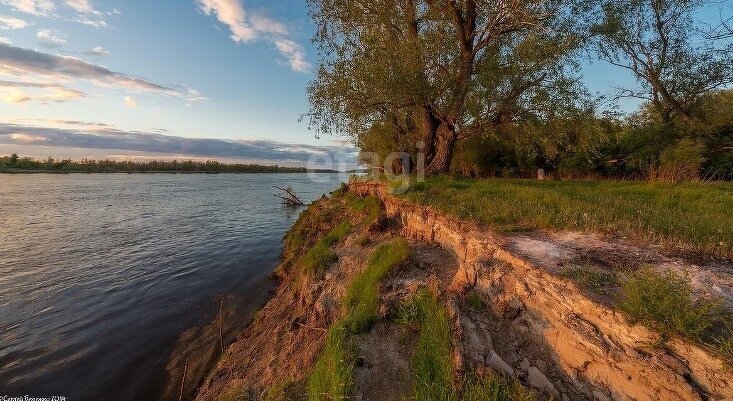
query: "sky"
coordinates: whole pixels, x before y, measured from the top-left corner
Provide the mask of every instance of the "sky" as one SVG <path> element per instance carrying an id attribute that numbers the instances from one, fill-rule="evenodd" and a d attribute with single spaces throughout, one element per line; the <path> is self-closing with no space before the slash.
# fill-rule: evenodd
<path id="1" fill-rule="evenodd" d="M 302 165 L 311 158 L 353 158 L 353 149 L 340 137 L 316 138 L 298 118 L 308 111 L 306 88 L 317 62 L 311 39 L 314 27 L 307 14 L 305 0 L 266 1 L 262 0 L 0 0 L 0 154 L 16 153 L 33 157 L 106 158 L 191 158 L 296 165 Z M 592 92 L 602 93 L 633 80 L 626 72 L 603 63 L 584 61 L 585 82 Z M 622 109 L 633 110 L 635 102 L 622 103 Z"/>

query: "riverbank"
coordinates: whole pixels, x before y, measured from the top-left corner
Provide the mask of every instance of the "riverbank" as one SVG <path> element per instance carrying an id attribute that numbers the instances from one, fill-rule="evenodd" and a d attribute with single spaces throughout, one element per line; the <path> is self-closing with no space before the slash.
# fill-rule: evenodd
<path id="1" fill-rule="evenodd" d="M 286 237 L 284 259 L 277 272 L 281 282 L 274 296 L 228 350 L 201 387 L 196 400 L 275 399 L 335 399 L 348 396 L 382 400 L 416 397 L 420 399 L 491 399 L 490 394 L 512 395 L 516 399 L 640 399 L 659 400 L 724 399 L 733 397 L 733 374 L 730 369 L 729 336 L 722 328 L 728 308 L 733 305 L 732 266 L 727 260 L 704 264 L 668 253 L 666 249 L 574 231 L 494 232 L 481 225 L 393 195 L 384 184 L 359 182 L 311 205 Z M 656 295 L 672 294 L 673 311 L 639 307 L 649 284 L 659 285 Z M 403 240 L 406 256 L 391 250 Z M 682 321 L 680 326 L 666 324 L 669 317 Z"/>

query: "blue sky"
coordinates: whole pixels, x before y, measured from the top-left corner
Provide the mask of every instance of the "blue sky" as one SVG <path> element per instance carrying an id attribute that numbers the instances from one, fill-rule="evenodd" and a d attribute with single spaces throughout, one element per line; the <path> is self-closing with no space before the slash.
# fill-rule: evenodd
<path id="1" fill-rule="evenodd" d="M 313 31 L 304 0 L 271 1 L 251 0 L 0 0 L 0 140 L 0 154 L 17 151 L 37 157 L 47 155 L 62 157 L 146 156 L 145 152 L 126 149 L 73 148 L 64 143 L 64 135 L 90 134 L 105 135 L 145 134 L 275 144 L 282 142 L 300 151 L 306 148 L 318 153 L 340 144 L 342 138 L 331 137 L 316 139 L 298 117 L 309 110 L 305 90 L 317 60 L 310 41 Z M 632 80 L 625 72 L 602 63 L 586 64 L 586 82 L 593 92 L 608 92 L 611 87 Z M 153 153 L 155 157 L 192 157 L 263 161 L 273 160 L 302 165 L 299 155 L 291 160 L 281 154 L 272 159 L 264 152 L 261 157 L 208 155 L 201 153 Z M 633 109 L 634 103 L 625 103 L 623 109 Z M 56 129 L 47 135 L 41 128 Z"/>

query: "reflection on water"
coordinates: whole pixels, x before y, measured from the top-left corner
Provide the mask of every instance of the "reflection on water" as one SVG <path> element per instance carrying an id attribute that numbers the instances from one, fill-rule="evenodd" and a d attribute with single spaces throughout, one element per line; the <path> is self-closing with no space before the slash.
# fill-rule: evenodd
<path id="1" fill-rule="evenodd" d="M 164 366 L 180 333 L 217 315 L 216 296 L 229 293 L 254 306 L 266 298 L 269 287 L 266 277 L 278 260 L 282 237 L 300 211 L 287 208 L 270 195 L 273 186 L 293 186 L 301 196 L 310 200 L 337 187 L 338 175 L 320 175 L 318 182 L 297 174 L 256 174 L 248 175 L 40 175 L 0 176 L 0 389 L 0 393 L 39 395 L 63 395 L 72 400 L 153 400 L 165 384 Z"/>

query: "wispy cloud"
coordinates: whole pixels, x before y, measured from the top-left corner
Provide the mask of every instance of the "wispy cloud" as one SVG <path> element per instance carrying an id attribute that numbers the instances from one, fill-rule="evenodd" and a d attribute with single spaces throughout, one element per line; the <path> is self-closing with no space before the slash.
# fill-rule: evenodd
<path id="1" fill-rule="evenodd" d="M 288 60 L 288 64 L 293 71 L 302 72 L 310 72 L 311 66 L 307 61 L 304 47 L 290 39 L 290 33 L 286 25 L 261 13 L 248 13 L 244 8 L 239 0 L 195 0 L 200 10 L 207 15 L 214 15 L 222 23 L 229 27 L 232 40 L 238 43 L 247 43 L 262 39 L 269 42 Z"/>
<path id="2" fill-rule="evenodd" d="M 41 46 L 52 49 L 55 48 L 60 48 L 66 44 L 66 35 L 54 30 L 47 30 L 40 30 L 36 35 L 37 39 L 38 39 Z"/>
<path id="3" fill-rule="evenodd" d="M 109 51 L 100 46 L 97 46 L 92 49 L 88 50 L 83 53 L 85 55 L 99 57 L 103 57 L 109 55 Z"/>
<path id="4" fill-rule="evenodd" d="M 52 83 L 19 82 L 7 81 L 0 81 L 0 100 L 9 104 L 19 104 L 31 102 L 48 103 L 61 103 L 76 100 L 85 96 L 84 92 L 58 84 Z"/>
<path id="5" fill-rule="evenodd" d="M 286 143 L 268 140 L 233 140 L 188 138 L 134 131 L 125 131 L 104 127 L 85 129 L 80 123 L 78 128 L 49 128 L 18 124 L 0 123 L 0 144 L 19 145 L 28 143 L 27 138 L 43 138 L 42 145 L 49 148 L 99 149 L 135 152 L 142 152 L 146 154 L 171 154 L 205 158 L 246 160 L 253 161 L 267 161 L 272 163 L 305 165 L 310 159 L 337 159 L 347 157 L 347 163 L 354 164 L 354 149 L 336 146 L 317 146 Z"/>
<path id="6" fill-rule="evenodd" d="M 0 30 L 23 29 L 29 25 L 27 21 L 13 17 L 5 16 L 0 15 Z"/>
<path id="7" fill-rule="evenodd" d="M 11 6 L 14 10 L 34 15 L 46 16 L 55 10 L 55 3 L 51 0 L 0 0 L 0 3 Z"/>
<path id="8" fill-rule="evenodd" d="M 12 41 L 8 38 L 4 37 L 0 37 L 0 44 L 11 45 L 12 43 Z"/>
<path id="9" fill-rule="evenodd" d="M 65 4 L 76 11 L 82 13 L 91 13 L 95 12 L 94 8 L 93 8 L 91 0 L 65 0 Z"/>
<path id="10" fill-rule="evenodd" d="M 55 55 L 41 52 L 31 49 L 17 47 L 6 44 L 0 44 L 0 74 L 13 75 L 26 78 L 31 77 L 57 81 L 62 80 L 73 80 L 86 81 L 96 86 L 124 90 L 137 93 L 160 94 L 182 98 L 188 101 L 202 101 L 207 99 L 197 91 L 181 85 L 166 85 L 157 83 L 141 78 L 114 71 L 102 66 L 90 63 L 75 57 Z"/>

